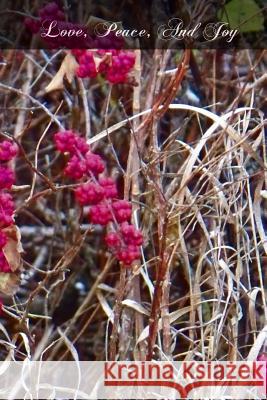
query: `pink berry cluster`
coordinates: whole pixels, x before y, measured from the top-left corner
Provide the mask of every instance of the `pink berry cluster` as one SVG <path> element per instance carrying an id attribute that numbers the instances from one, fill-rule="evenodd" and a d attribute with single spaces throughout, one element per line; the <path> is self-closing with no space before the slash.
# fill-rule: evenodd
<path id="1" fill-rule="evenodd" d="M 13 213 L 14 215 L 14 204 L 12 196 L 9 191 L 14 183 L 15 179 L 13 170 L 6 164 L 10 161 L 17 155 L 18 149 L 17 145 L 7 140 L 3 140 L 5 141 L 0 142 L 0 272 L 10 272 L 11 270 L 9 265 L 6 259 L 4 254 L 3 249 L 7 243 L 8 239 L 4 229 L 13 224 L 14 224 Z"/>
<path id="2" fill-rule="evenodd" d="M 77 76 L 81 78 L 94 78 L 99 74 L 105 77 L 107 81 L 113 84 L 127 83 L 129 78 L 129 74 L 135 63 L 135 55 L 133 51 L 122 50 L 125 43 L 123 38 L 117 37 L 114 32 L 110 32 L 106 37 L 94 37 L 87 32 L 87 27 L 80 24 L 75 24 L 68 21 L 65 14 L 55 1 L 47 4 L 38 11 L 38 17 L 29 17 L 25 18 L 24 23 L 25 27 L 33 34 L 41 33 L 42 39 L 46 41 L 50 48 L 66 47 L 73 49 L 73 54 L 75 55 L 79 65 L 77 69 Z M 82 34 L 80 36 L 70 35 L 69 32 L 81 30 Z M 100 50 L 89 50 L 87 49 L 102 49 Z M 95 61 L 97 57 L 97 66 Z M 49 35 L 45 34 L 49 31 Z"/>
<path id="3" fill-rule="evenodd" d="M 42 39 L 48 44 L 50 48 L 56 48 L 61 47 L 74 48 L 78 46 L 87 47 L 92 47 L 92 40 L 86 33 L 87 29 L 84 25 L 73 23 L 66 20 L 66 16 L 63 10 L 58 5 L 55 1 L 47 4 L 38 11 L 38 17 L 29 17 L 25 18 L 24 23 L 25 27 L 33 34 L 46 33 L 49 31 L 49 35 L 42 35 Z M 78 37 L 75 35 L 70 35 L 67 33 L 73 30 L 74 31 L 82 30 L 82 35 Z"/>
<path id="4" fill-rule="evenodd" d="M 114 32 L 110 32 L 108 35 L 102 36 L 96 36 L 95 33 L 89 33 L 86 25 L 71 22 L 67 15 L 59 5 L 55 2 L 50 2 L 40 9 L 38 11 L 38 17 L 28 17 L 24 19 L 24 24 L 27 30 L 34 34 L 42 33 L 41 38 L 43 40 L 52 48 L 64 47 L 74 49 L 80 48 L 87 49 L 122 49 L 125 44 L 125 40 L 121 37 L 117 37 Z M 126 68 L 125 64 L 127 64 L 126 57 L 123 58 L 121 54 L 118 61 L 123 70 Z M 82 32 L 78 36 L 74 33 L 78 31 Z M 49 32 L 49 35 L 44 34 Z"/>
<path id="5" fill-rule="evenodd" d="M 64 21 L 65 19 L 65 15 L 64 13 L 55 2 L 51 2 L 53 3 L 49 3 L 42 8 L 38 11 L 38 18 L 25 18 L 24 23 L 27 29 L 31 31 L 33 33 L 38 33 L 42 25 L 45 21 Z"/>
<path id="6" fill-rule="evenodd" d="M 102 74 L 108 82 L 115 84 L 124 83 L 128 82 L 128 76 L 130 72 L 133 68 L 135 63 L 135 55 L 133 51 L 113 49 L 104 50 L 104 49 L 94 52 L 90 50 L 76 49 L 72 51 L 76 58 L 79 64 L 77 71 L 77 76 L 81 78 L 95 78 L 98 74 Z M 100 61 L 97 68 L 95 58 L 96 56 Z"/>
<path id="7" fill-rule="evenodd" d="M 82 206 L 90 206 L 89 213 L 89 221 L 93 224 L 98 224 L 104 226 L 108 226 L 109 232 L 105 237 L 105 241 L 109 249 L 116 257 L 120 261 L 126 266 L 131 266 L 132 263 L 140 258 L 140 247 L 143 242 L 143 237 L 141 232 L 129 223 L 132 215 L 132 207 L 129 201 L 118 199 L 118 193 L 115 181 L 111 177 L 99 176 L 105 171 L 105 165 L 102 157 L 92 152 L 84 139 L 75 132 L 69 130 L 67 131 L 61 131 L 54 134 L 54 140 L 56 148 L 61 152 L 69 154 L 69 159 L 64 171 L 65 175 L 80 182 L 79 186 L 75 189 L 75 200 Z"/>

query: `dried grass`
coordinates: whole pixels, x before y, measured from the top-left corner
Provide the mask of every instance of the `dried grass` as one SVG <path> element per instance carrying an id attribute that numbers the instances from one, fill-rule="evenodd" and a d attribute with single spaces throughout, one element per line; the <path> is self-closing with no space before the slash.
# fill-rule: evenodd
<path id="1" fill-rule="evenodd" d="M 64 90 L 45 94 L 45 89 L 59 68 L 65 52 L 35 51 L 5 51 L 5 63 L 0 66 L 1 133 L 15 137 L 24 151 L 16 165 L 17 224 L 21 229 L 24 248 L 24 270 L 20 287 L 13 299 L 7 297 L 1 323 L 1 359 L 5 358 L 10 351 L 17 360 L 29 355 L 36 359 L 118 359 L 122 360 L 167 359 L 232 360 L 255 359 L 266 344 L 266 255 L 267 249 L 266 228 L 267 224 L 266 203 L 266 122 L 264 112 L 266 108 L 266 53 L 246 50 L 230 53 L 221 52 L 218 65 L 216 51 L 154 52 L 136 51 L 135 87 L 125 86 L 111 88 L 99 81 L 92 82 L 77 80 L 65 84 Z M 52 134 L 61 127 L 78 129 L 87 137 L 90 144 L 106 158 L 109 173 L 117 178 L 121 194 L 133 202 L 133 222 L 142 229 L 145 237 L 141 263 L 128 270 L 121 268 L 107 252 L 103 244 L 103 231 L 93 230 L 81 216 L 72 198 L 72 186 L 62 181 L 60 174 L 61 163 L 52 146 Z M 189 65 L 192 58 L 199 69 L 200 84 Z M 195 86 L 197 103 L 190 104 L 190 89 Z M 18 66 L 17 57 L 23 59 Z"/>

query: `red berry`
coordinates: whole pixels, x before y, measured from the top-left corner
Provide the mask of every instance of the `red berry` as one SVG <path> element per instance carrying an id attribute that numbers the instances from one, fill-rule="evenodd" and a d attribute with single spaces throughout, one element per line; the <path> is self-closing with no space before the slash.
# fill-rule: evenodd
<path id="1" fill-rule="evenodd" d="M 78 66 L 77 73 L 78 77 L 85 78 L 85 77 L 94 78 L 97 76 L 97 71 L 96 66 L 93 55 L 91 52 L 86 52 L 81 55 L 80 55 L 78 59 L 79 63 L 79 68 Z"/>
<path id="2" fill-rule="evenodd" d="M 112 221 L 112 215 L 107 205 L 103 204 L 99 204 L 101 205 L 96 205 L 91 207 L 90 211 L 89 216 L 91 223 L 95 224 L 106 225 L 110 222 Z"/>
<path id="3" fill-rule="evenodd" d="M 4 210 L 7 214 L 12 215 L 14 212 L 14 204 L 13 199 L 11 195 L 11 194 L 4 192 L 0 192 L 0 209 Z"/>
<path id="4" fill-rule="evenodd" d="M 100 186 L 97 184 L 91 183 L 87 183 L 78 187 L 75 191 L 75 195 L 78 202 L 82 205 L 90 205 L 99 203 L 103 198 L 104 196 L 104 189 Z"/>
<path id="5" fill-rule="evenodd" d="M 9 161 L 15 157 L 17 155 L 18 151 L 18 146 L 14 143 L 11 142 L 7 140 L 4 140 L 4 141 L 0 143 L 0 160 L 3 161 Z"/>
<path id="6" fill-rule="evenodd" d="M 84 155 L 85 154 L 89 151 L 89 146 L 86 142 L 85 139 L 77 135 L 77 133 L 70 130 L 66 131 L 61 131 L 54 134 L 54 139 L 57 150 L 61 152 L 67 152 L 74 155 L 75 154 L 80 153 Z"/>
<path id="7" fill-rule="evenodd" d="M 120 246 L 121 246 L 121 239 L 118 233 L 112 232 L 111 232 L 106 235 L 105 240 L 108 247 L 112 249 L 117 248 Z"/>
<path id="8" fill-rule="evenodd" d="M 0 166 L 0 189 L 10 189 L 12 185 L 13 185 L 15 180 L 13 171 L 9 168 L 5 166 Z"/>
<path id="9" fill-rule="evenodd" d="M 97 37 L 95 41 L 95 48 L 106 49 L 108 50 L 101 50 L 104 52 L 108 52 L 119 51 L 115 49 L 121 49 L 124 45 L 125 43 L 123 38 L 121 37 L 116 36 L 114 32 L 110 32 L 107 36 Z"/>
<path id="10" fill-rule="evenodd" d="M 7 237 L 5 233 L 1 231 L 0 232 L 0 249 L 4 248 L 7 242 Z"/>
<path id="11" fill-rule="evenodd" d="M 85 157 L 85 161 L 87 169 L 91 172 L 96 175 L 103 172 L 105 168 L 105 166 L 103 160 L 99 155 L 92 153 L 87 153 Z"/>
<path id="12" fill-rule="evenodd" d="M 54 134 L 54 139 L 57 150 L 61 152 L 68 152 L 72 153 L 75 151 L 76 139 L 76 134 L 72 131 L 61 131 Z"/>
<path id="13" fill-rule="evenodd" d="M 114 37 L 114 35 L 110 35 L 99 41 L 99 38 L 95 40 L 94 46 L 95 48 L 99 47 L 103 50 L 98 50 L 97 54 L 104 59 L 99 64 L 97 69 L 92 51 L 80 52 L 75 53 L 79 64 L 77 71 L 77 75 L 81 78 L 89 77 L 92 78 L 96 77 L 98 73 L 103 74 L 109 82 L 114 84 L 127 82 L 128 78 L 128 74 L 134 66 L 135 62 L 135 55 L 133 51 L 118 50 L 121 46 L 118 38 Z M 103 46 L 108 49 L 104 51 Z"/>
<path id="14" fill-rule="evenodd" d="M 138 246 L 142 245 L 143 241 L 143 236 L 141 232 L 132 225 L 131 225 L 126 222 L 124 222 L 121 226 L 121 232 L 124 242 L 129 245 L 133 245 Z"/>
<path id="15" fill-rule="evenodd" d="M 57 13 L 59 9 L 57 4 L 54 2 L 48 4 L 41 10 L 44 12 L 48 15 L 50 14 L 51 15 L 56 15 L 56 13 Z"/>
<path id="16" fill-rule="evenodd" d="M 34 34 L 38 33 L 40 29 L 41 25 L 40 21 L 32 18 L 25 18 L 24 23 L 25 27 Z"/>
<path id="17" fill-rule="evenodd" d="M 127 82 L 128 74 L 133 67 L 135 63 L 135 56 L 133 52 L 127 51 L 121 51 L 112 57 L 112 62 L 107 72 L 106 77 L 109 82 L 114 83 L 123 83 Z"/>
<path id="18" fill-rule="evenodd" d="M 78 77 L 81 78 L 86 78 L 87 76 L 87 70 L 86 66 L 82 65 L 80 65 L 77 70 L 76 72 Z"/>
<path id="19" fill-rule="evenodd" d="M 6 227 L 12 224 L 13 224 L 14 204 L 12 197 L 9 193 L 1 192 L 0 193 L 0 227 Z"/>
<path id="20" fill-rule="evenodd" d="M 85 139 L 81 137 L 77 136 L 76 139 L 76 149 L 80 154 L 84 155 L 90 150 L 90 146 L 87 144 Z"/>
<path id="21" fill-rule="evenodd" d="M 86 50 L 82 49 L 72 49 L 71 51 L 74 56 L 79 60 L 79 57 L 83 56 L 86 52 Z"/>
<path id="22" fill-rule="evenodd" d="M 111 178 L 100 178 L 99 181 L 100 186 L 104 189 L 105 197 L 108 198 L 116 198 L 118 194 L 116 185 L 115 181 Z"/>
<path id="23" fill-rule="evenodd" d="M 82 161 L 78 156 L 75 155 L 71 157 L 71 158 L 67 164 L 66 168 L 65 169 L 65 173 L 67 176 L 76 180 L 81 179 L 84 175 L 87 169 L 87 167 L 83 159 Z"/>
<path id="24" fill-rule="evenodd" d="M 132 263 L 140 258 L 140 249 L 136 246 L 130 245 L 125 248 L 126 249 L 120 250 L 116 253 L 118 260 L 122 262 L 127 266 L 130 266 Z"/>
<path id="25" fill-rule="evenodd" d="M 42 8 L 40 9 L 38 13 L 41 19 L 44 20 L 49 20 L 54 19 L 52 20 L 60 21 L 65 19 L 65 15 L 59 7 L 55 2 L 53 2 L 46 5 Z"/>
<path id="26" fill-rule="evenodd" d="M 132 208 L 130 202 L 129 202 L 125 200 L 118 200 L 112 204 L 113 211 L 117 221 L 120 223 L 128 220 L 131 218 Z"/>
<path id="27" fill-rule="evenodd" d="M 140 246 L 143 242 L 143 237 L 141 232 L 132 225 L 126 222 L 130 220 L 132 212 L 132 207 L 130 202 L 125 200 L 114 200 L 118 195 L 116 184 L 114 180 L 108 177 L 102 178 L 98 178 L 98 174 L 102 173 L 105 169 L 105 165 L 102 157 L 89 151 L 89 148 L 85 140 L 72 131 L 65 131 L 56 133 L 54 139 L 58 150 L 70 153 L 71 157 L 65 169 L 65 174 L 74 179 L 80 179 L 85 176 L 89 177 L 94 175 L 92 181 L 80 185 L 75 191 L 75 199 L 83 206 L 90 204 L 89 219 L 92 224 L 99 224 L 104 226 L 114 221 L 113 229 L 117 228 L 119 230 L 108 233 L 104 239 L 108 247 L 125 266 L 131 266 L 132 263 L 140 258 Z M 115 56 L 119 53 L 114 50 L 111 54 Z M 124 64 L 131 65 L 127 62 L 124 59 Z M 116 222 L 120 224 L 118 228 Z"/>

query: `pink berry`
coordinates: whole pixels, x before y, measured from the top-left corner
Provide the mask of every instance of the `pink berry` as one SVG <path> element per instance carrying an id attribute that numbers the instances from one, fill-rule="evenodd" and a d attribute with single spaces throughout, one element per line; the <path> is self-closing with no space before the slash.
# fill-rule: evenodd
<path id="1" fill-rule="evenodd" d="M 60 10 L 58 5 L 54 2 L 53 2 L 46 5 L 42 8 L 40 9 L 38 13 L 41 19 L 43 20 L 47 19 L 48 20 L 54 19 L 52 20 L 60 21 L 65 19 L 65 14 Z"/>
<path id="2" fill-rule="evenodd" d="M 112 232 L 111 232 L 106 235 L 105 240 L 108 247 L 112 249 L 117 248 L 120 246 L 121 246 L 121 239 L 118 233 Z"/>
<path id="3" fill-rule="evenodd" d="M 40 21 L 32 18 L 25 18 L 24 23 L 25 27 L 34 34 L 38 33 L 40 29 L 41 23 L 40 25 Z"/>
<path id="4" fill-rule="evenodd" d="M 54 134 L 54 140 L 57 150 L 61 152 L 69 152 L 71 153 L 75 151 L 76 139 L 76 134 L 72 131 L 62 131 Z"/>
<path id="5" fill-rule="evenodd" d="M 103 198 L 104 196 L 104 189 L 100 186 L 98 184 L 90 183 L 85 183 L 77 188 L 75 191 L 75 195 L 78 202 L 82 205 L 90 205 L 99 203 Z"/>
<path id="6" fill-rule="evenodd" d="M 112 57 L 112 62 L 107 72 L 106 77 L 108 81 L 115 84 L 118 83 L 123 83 L 127 82 L 128 76 L 128 74 L 133 67 L 134 67 L 135 61 L 135 56 L 133 52 L 128 51 L 124 51 L 122 50 Z"/>
<path id="7" fill-rule="evenodd" d="M 60 21 L 64 21 L 66 18 L 65 13 L 63 11 L 59 10 L 57 13 L 57 20 Z"/>
<path id="8" fill-rule="evenodd" d="M 100 186 L 104 189 L 105 197 L 108 198 L 116 198 L 118 195 L 118 193 L 115 181 L 111 178 L 100 178 L 99 181 Z"/>
<path id="9" fill-rule="evenodd" d="M 96 66 L 92 52 L 86 52 L 81 55 L 80 55 L 78 60 L 79 62 L 79 66 L 77 70 L 77 75 L 82 78 L 87 77 L 91 78 L 95 78 L 97 75 L 97 71 Z"/>
<path id="10" fill-rule="evenodd" d="M 86 78 L 87 76 L 87 69 L 85 65 L 80 65 L 77 70 L 76 72 L 78 77 L 81 78 Z"/>
<path id="11" fill-rule="evenodd" d="M 108 49 L 102 51 L 109 51 L 107 52 L 115 51 L 119 51 L 115 49 L 121 49 L 124 45 L 125 43 L 124 38 L 120 37 L 117 37 L 114 32 L 110 32 L 107 36 L 103 37 L 97 37 L 95 45 L 95 48 Z"/>
<path id="12" fill-rule="evenodd" d="M 0 166 L 0 189 L 10 189 L 12 185 L 13 185 L 15 180 L 13 171 L 9 168 L 5 166 Z"/>
<path id="13" fill-rule="evenodd" d="M 96 175 L 103 172 L 105 168 L 105 166 L 103 160 L 99 155 L 92 153 L 87 153 L 85 157 L 85 161 L 87 169 L 91 172 Z"/>
<path id="14" fill-rule="evenodd" d="M 90 146 L 86 143 L 86 141 L 83 137 L 77 136 L 76 139 L 76 149 L 80 154 L 84 155 L 90 150 Z"/>
<path id="15" fill-rule="evenodd" d="M 116 254 L 117 257 L 119 261 L 123 262 L 126 266 L 130 266 L 132 263 L 140 258 L 140 249 L 136 246 L 130 245 L 125 248 L 126 249 L 119 250 Z"/>
<path id="16" fill-rule="evenodd" d="M 48 4 L 43 8 L 43 11 L 47 12 L 46 13 L 46 14 L 55 15 L 58 11 L 59 10 L 58 5 L 54 2 L 53 2 Z"/>
<path id="17" fill-rule="evenodd" d="M 9 161 L 15 157 L 17 155 L 18 151 L 18 146 L 14 143 L 11 142 L 7 140 L 4 140 L 4 141 L 0 143 L 0 160 L 3 161 Z"/>
<path id="18" fill-rule="evenodd" d="M 96 205 L 91 207 L 90 211 L 89 216 L 91 223 L 95 224 L 106 225 L 110 222 L 112 221 L 112 215 L 107 205 L 103 204 L 99 204 L 101 205 Z"/>
<path id="19" fill-rule="evenodd" d="M 75 155 L 71 157 L 71 158 L 67 164 L 67 165 L 65 169 L 65 174 L 69 177 L 74 179 L 75 180 L 81 179 L 84 175 L 86 171 L 87 167 L 83 159 L 82 161 L 78 156 Z"/>
<path id="20" fill-rule="evenodd" d="M 54 134 L 54 140 L 57 150 L 61 152 L 67 152 L 71 154 L 73 154 L 80 153 L 84 155 L 85 154 L 89 151 L 89 146 L 86 142 L 85 139 L 77 135 L 77 133 L 70 130 L 66 131 L 61 131 Z"/>
<path id="21" fill-rule="evenodd" d="M 12 197 L 9 193 L 1 192 L 0 193 L 0 227 L 6 227 L 12 224 L 13 224 L 14 204 Z"/>
<path id="22" fill-rule="evenodd" d="M 0 192 L 0 209 L 4 209 L 7 214 L 12 215 L 14 212 L 14 204 L 13 199 L 11 195 L 11 194 L 4 192 Z"/>
<path id="23" fill-rule="evenodd" d="M 130 220 L 132 212 L 132 207 L 130 202 L 126 200 L 116 200 L 118 193 L 116 183 L 113 179 L 108 177 L 98 178 L 98 174 L 101 174 L 105 170 L 105 165 L 101 156 L 91 152 L 85 140 L 72 131 L 63 131 L 55 134 L 54 138 L 57 150 L 70 153 L 71 157 L 65 169 L 65 174 L 73 179 L 78 180 L 86 176 L 92 179 L 90 182 L 80 184 L 75 191 L 75 199 L 83 206 L 90 204 L 89 219 L 92 224 L 106 225 L 113 221 L 113 229 L 117 229 L 107 234 L 105 238 L 106 243 L 111 252 L 127 267 L 131 266 L 133 262 L 138 260 L 141 254 L 140 247 L 143 242 L 142 232 L 126 221 Z M 124 60 L 124 66 L 129 67 L 130 63 Z M 120 53 L 116 50 L 111 54 L 116 56 Z M 120 66 L 118 58 L 114 65 Z M 4 213 L 6 216 L 6 209 Z"/>
<path id="24" fill-rule="evenodd" d="M 128 245 L 133 245 L 138 246 L 142 245 L 143 241 L 143 237 L 142 233 L 138 230 L 132 225 L 131 225 L 126 222 L 124 222 L 121 226 L 121 232 L 124 242 Z"/>
<path id="25" fill-rule="evenodd" d="M 0 232 L 0 249 L 1 249 L 6 245 L 7 241 L 7 237 L 5 233 L 1 231 Z"/>
<path id="26" fill-rule="evenodd" d="M 7 227 L 13 224 L 14 222 L 13 218 L 11 218 L 13 217 L 0 210 L 0 227 Z"/>
<path id="27" fill-rule="evenodd" d="M 72 53 L 79 61 L 79 57 L 82 57 L 86 52 L 86 50 L 82 49 L 72 49 Z"/>
<path id="28" fill-rule="evenodd" d="M 112 206 L 116 219 L 119 223 L 121 223 L 130 219 L 131 218 L 132 208 L 130 202 L 129 202 L 125 200 L 118 200 L 112 204 Z"/>
<path id="29" fill-rule="evenodd" d="M 103 60 L 99 63 L 97 70 L 92 51 L 81 52 L 77 52 L 76 55 L 79 65 L 77 71 L 77 75 L 81 78 L 89 77 L 93 78 L 97 76 L 98 73 L 104 75 L 109 82 L 114 84 L 127 82 L 128 78 L 128 73 L 133 69 L 135 62 L 135 54 L 131 51 L 119 50 L 119 49 L 123 43 L 119 43 L 119 39 L 109 34 L 110 38 L 106 37 L 104 39 L 99 40 L 99 38 L 95 40 L 94 47 L 101 47 L 102 49 L 97 51 L 98 56 L 102 57 Z M 107 50 L 103 49 L 104 46 Z"/>

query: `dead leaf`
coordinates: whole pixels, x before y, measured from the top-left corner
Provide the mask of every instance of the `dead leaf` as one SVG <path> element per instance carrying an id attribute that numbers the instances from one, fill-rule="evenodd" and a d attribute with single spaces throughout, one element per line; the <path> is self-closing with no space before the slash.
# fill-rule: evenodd
<path id="1" fill-rule="evenodd" d="M 4 232 L 7 236 L 8 240 L 6 245 L 4 246 L 3 251 L 5 257 L 10 267 L 13 272 L 19 269 L 20 269 L 21 263 L 21 254 L 23 250 L 21 243 L 21 237 L 19 229 L 16 225 L 13 225 L 3 230 Z"/>
<path id="2" fill-rule="evenodd" d="M 112 61 L 112 58 L 111 53 L 107 53 L 103 56 L 99 56 L 95 53 L 93 53 L 93 58 L 95 63 L 96 69 L 99 73 L 99 67 L 102 62 L 104 62 L 110 65 Z"/>
<path id="3" fill-rule="evenodd" d="M 19 286 L 20 280 L 19 276 L 17 274 L 13 273 L 7 273 L 3 272 L 5 273 L 0 273 L 0 292 L 8 296 L 13 296 L 17 291 Z"/>
<path id="4" fill-rule="evenodd" d="M 55 90 L 63 89 L 64 87 L 64 79 L 66 76 L 66 78 L 70 84 L 73 80 L 75 76 L 76 70 L 78 66 L 78 64 L 74 56 L 70 53 L 68 53 L 65 57 L 61 65 L 59 70 L 45 89 L 47 93 L 52 91 Z"/>

